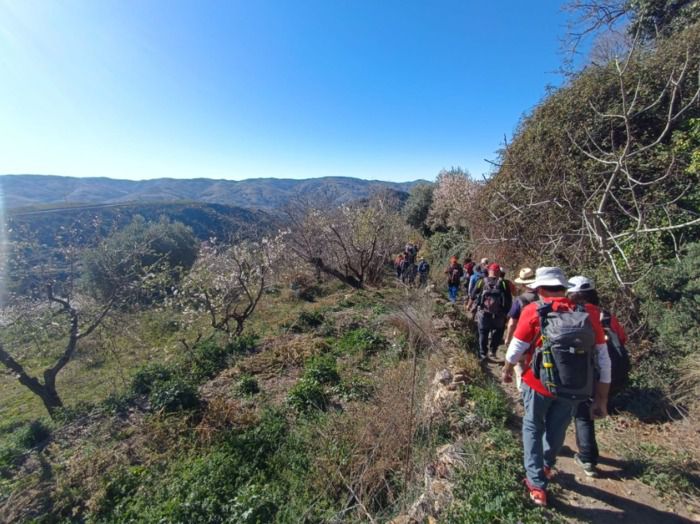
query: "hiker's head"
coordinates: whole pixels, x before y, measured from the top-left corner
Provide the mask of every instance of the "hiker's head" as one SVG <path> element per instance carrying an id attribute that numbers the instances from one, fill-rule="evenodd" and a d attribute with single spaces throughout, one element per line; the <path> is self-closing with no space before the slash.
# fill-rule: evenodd
<path id="1" fill-rule="evenodd" d="M 571 278 L 568 282 L 570 286 L 567 291 L 567 296 L 576 303 L 582 304 L 589 303 L 595 305 L 599 305 L 599 297 L 593 280 L 583 276 L 576 276 Z"/>
<path id="2" fill-rule="evenodd" d="M 454 256 L 454 255 L 450 257 L 450 264 L 452 265 L 457 264 L 458 260 L 457 256 Z"/>
<path id="3" fill-rule="evenodd" d="M 472 260 L 470 256 L 465 256 L 464 260 L 464 264 L 468 264 L 472 262 Z"/>
<path id="4" fill-rule="evenodd" d="M 506 270 L 502 268 L 501 267 L 500 274 L 500 278 L 505 278 L 506 274 Z"/>
<path id="5" fill-rule="evenodd" d="M 489 259 L 487 258 L 482 258 L 479 265 L 483 268 L 486 268 L 489 264 Z"/>
<path id="6" fill-rule="evenodd" d="M 562 297 L 566 296 L 566 291 L 569 286 L 568 282 L 562 270 L 557 267 L 539 267 L 535 273 L 535 280 L 528 286 L 532 289 L 536 290 L 541 297 Z"/>
<path id="7" fill-rule="evenodd" d="M 518 276 L 514 281 L 515 283 L 523 286 L 528 289 L 531 289 L 531 285 L 535 280 L 535 273 L 529 266 L 524 268 L 520 269 Z"/>
<path id="8" fill-rule="evenodd" d="M 494 278 L 500 278 L 501 269 L 499 265 L 495 263 L 493 263 L 488 266 L 487 270 L 488 272 L 488 276 Z"/>

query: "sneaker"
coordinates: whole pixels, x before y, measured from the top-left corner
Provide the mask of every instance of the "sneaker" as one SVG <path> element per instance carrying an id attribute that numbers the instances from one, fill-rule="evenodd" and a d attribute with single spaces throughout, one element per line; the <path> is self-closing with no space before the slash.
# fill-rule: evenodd
<path id="1" fill-rule="evenodd" d="M 551 467 L 547 466 L 544 466 L 544 475 L 547 480 L 551 480 L 556 476 L 557 472 L 556 470 Z"/>
<path id="2" fill-rule="evenodd" d="M 532 501 L 536 505 L 544 507 L 547 506 L 547 495 L 545 490 L 534 486 L 533 486 L 526 478 L 524 482 L 529 492 L 529 496 Z"/>
<path id="3" fill-rule="evenodd" d="M 574 459 L 575 463 L 580 466 L 588 477 L 598 477 L 598 472 L 595 464 L 587 462 L 583 462 L 580 458 L 578 454 L 575 454 Z"/>

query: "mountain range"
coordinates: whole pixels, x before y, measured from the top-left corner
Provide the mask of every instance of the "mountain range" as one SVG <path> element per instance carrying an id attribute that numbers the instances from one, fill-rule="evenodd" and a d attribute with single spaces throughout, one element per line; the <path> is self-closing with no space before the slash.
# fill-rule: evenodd
<path id="1" fill-rule="evenodd" d="M 118 204 L 130 202 L 201 202 L 264 210 L 278 209 L 297 195 L 307 198 L 328 197 L 339 203 L 367 197 L 375 189 L 386 188 L 400 192 L 407 192 L 420 181 L 398 183 L 394 182 L 374 181 L 345 177 L 328 177 L 298 180 L 294 179 L 261 178 L 238 181 L 197 178 L 193 179 L 177 179 L 165 178 L 137 181 L 95 177 L 84 178 L 46 175 L 19 174 L 0 175 L 0 187 L 6 209 L 34 207 L 70 207 L 89 204 Z"/>

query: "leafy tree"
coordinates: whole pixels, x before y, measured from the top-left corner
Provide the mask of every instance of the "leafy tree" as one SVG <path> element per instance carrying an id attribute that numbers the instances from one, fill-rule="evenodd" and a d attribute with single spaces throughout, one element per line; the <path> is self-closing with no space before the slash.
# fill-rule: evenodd
<path id="1" fill-rule="evenodd" d="M 426 222 L 428 217 L 429 211 L 433 202 L 434 184 L 417 184 L 411 191 L 402 211 L 406 221 L 410 226 L 421 231 L 425 235 L 429 234 L 430 230 Z"/>
<path id="2" fill-rule="evenodd" d="M 132 266 L 135 262 L 142 269 L 189 269 L 194 262 L 197 252 L 197 242 L 190 228 L 179 222 L 172 222 L 164 216 L 157 222 L 151 224 L 138 214 L 127 227 L 110 235 L 94 248 L 86 251 L 83 257 L 84 271 L 84 284 L 88 292 L 99 298 L 104 298 L 113 294 L 117 286 L 123 285 L 126 273 L 135 274 Z M 134 261 L 133 257 L 124 258 L 124 253 L 132 253 L 137 246 L 141 246 L 139 259 Z M 177 272 L 171 272 L 171 277 L 175 276 Z"/>

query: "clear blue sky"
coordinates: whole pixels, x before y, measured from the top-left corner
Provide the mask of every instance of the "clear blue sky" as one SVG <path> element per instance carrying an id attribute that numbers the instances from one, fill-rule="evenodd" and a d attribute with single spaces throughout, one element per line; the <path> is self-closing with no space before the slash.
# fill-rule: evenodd
<path id="1" fill-rule="evenodd" d="M 477 176 L 490 169 L 484 158 L 493 159 L 505 135 L 511 135 L 520 117 L 541 99 L 548 84 L 559 84 L 559 40 L 565 30 L 566 16 L 559 1 L 393 0 L 62 0 L 0 0 L 0 173 L 32 173 L 141 179 L 167 176 L 181 178 L 203 177 L 236 179 L 265 176 L 299 178 L 332 175 L 391 180 L 433 179 L 440 169 L 460 165 Z"/>

